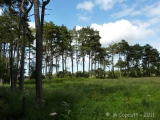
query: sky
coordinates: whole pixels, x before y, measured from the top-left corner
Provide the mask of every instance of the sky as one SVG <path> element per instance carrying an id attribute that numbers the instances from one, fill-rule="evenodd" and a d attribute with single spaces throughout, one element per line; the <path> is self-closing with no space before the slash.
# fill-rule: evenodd
<path id="1" fill-rule="evenodd" d="M 103 46 L 107 46 L 111 43 L 114 42 L 118 42 L 122 40 L 123 39 L 127 41 L 130 45 L 133 45 L 137 43 L 141 45 L 149 44 L 160 51 L 160 1 L 158 0 L 51 0 L 47 7 L 45 19 L 46 22 L 52 21 L 57 25 L 63 25 L 67 26 L 68 29 L 72 29 L 75 27 L 79 28 L 87 26 L 91 27 L 100 32 L 101 39 L 100 41 L 102 45 Z M 33 16 L 29 18 L 31 19 L 30 25 L 33 26 L 34 24 L 34 18 Z"/>
<path id="2" fill-rule="evenodd" d="M 57 25 L 65 25 L 68 29 L 72 29 L 75 27 L 79 28 L 87 26 L 91 27 L 100 32 L 101 39 L 100 40 L 102 46 L 106 47 L 113 42 L 119 42 L 123 39 L 127 41 L 131 46 L 137 43 L 141 45 L 149 44 L 155 48 L 160 51 L 160 0 L 50 0 L 50 3 L 46 6 L 46 10 L 45 21 L 50 22 L 48 21 L 53 21 Z M 33 8 L 30 13 L 30 17 L 31 23 L 30 21 L 30 26 L 34 27 L 34 23 Z M 0 8 L 0 15 L 2 11 Z"/>

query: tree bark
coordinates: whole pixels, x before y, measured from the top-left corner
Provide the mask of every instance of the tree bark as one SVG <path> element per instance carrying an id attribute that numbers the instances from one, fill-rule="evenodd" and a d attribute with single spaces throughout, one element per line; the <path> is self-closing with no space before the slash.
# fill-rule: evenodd
<path id="1" fill-rule="evenodd" d="M 41 31 L 42 31 L 40 19 L 39 6 L 39 0 L 34 0 L 34 11 L 35 19 L 36 35 L 36 97 L 37 101 L 41 102 L 42 98 L 42 36 Z"/>
<path id="2" fill-rule="evenodd" d="M 14 88 L 14 84 L 13 75 L 13 40 L 12 27 L 12 17 L 11 8 L 11 4 L 9 7 L 10 23 L 10 76 L 11 90 L 15 89 Z"/>
<path id="3" fill-rule="evenodd" d="M 20 91 L 23 91 L 24 85 L 24 65 L 25 51 L 25 47 L 26 33 L 26 25 L 25 21 L 26 19 L 26 15 L 24 15 L 23 22 L 23 38 L 21 48 L 21 64 L 20 75 L 19 88 Z"/>

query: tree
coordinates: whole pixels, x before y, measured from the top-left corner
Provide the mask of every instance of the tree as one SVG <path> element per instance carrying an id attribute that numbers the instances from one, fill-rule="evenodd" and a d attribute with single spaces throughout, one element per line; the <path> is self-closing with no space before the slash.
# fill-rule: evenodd
<path id="1" fill-rule="evenodd" d="M 142 62 L 143 72 L 145 76 L 149 76 L 149 78 L 152 74 L 156 74 L 158 70 L 159 62 L 159 52 L 151 46 L 149 44 L 145 44 L 147 45 L 143 46 L 143 53 Z"/>
<path id="2" fill-rule="evenodd" d="M 16 21 L 17 14 L 15 10 L 14 11 L 15 3 L 17 1 L 6 1 L 6 0 L 1 3 L 0 4 L 5 8 L 2 14 L 1 21 L 2 19 L 1 23 L 3 28 L 2 30 L 6 32 L 8 33 L 6 33 L 1 35 L 3 40 L 2 41 L 3 45 L 1 46 L 3 46 L 3 50 L 2 50 L 4 54 L 4 55 L 7 59 L 5 60 L 9 61 L 9 64 L 11 65 L 7 65 L 9 69 L 10 66 L 10 77 L 11 85 L 11 89 L 14 89 L 15 83 L 13 70 L 14 58 L 13 51 L 15 50 L 13 49 L 15 40 L 14 41 L 15 35 L 14 37 L 15 33 L 15 29 Z M 7 44 L 9 47 L 9 49 L 7 48 L 6 47 Z M 7 53 L 9 53 L 9 56 L 7 56 Z M 5 18 L 7 19 L 4 19 Z"/>
<path id="3" fill-rule="evenodd" d="M 129 46 L 128 42 L 123 39 L 122 38 L 121 43 L 120 41 L 117 45 L 118 60 L 117 66 L 119 69 L 120 75 L 120 77 L 122 73 L 124 75 L 125 74 L 126 76 L 128 69 L 129 71 L 129 60 L 127 59 L 129 55 L 128 56 L 129 52 Z M 122 68 L 124 68 L 126 69 L 122 71 Z"/>
<path id="4" fill-rule="evenodd" d="M 47 68 L 45 68 L 46 70 L 46 75 L 50 75 L 48 77 L 50 82 L 50 78 L 52 73 L 52 68 L 55 67 L 56 67 L 56 74 L 58 70 L 58 66 L 57 63 L 58 65 L 57 61 L 56 64 L 53 64 L 53 59 L 55 58 L 56 60 L 56 62 L 59 56 L 59 52 L 61 52 L 57 49 L 58 47 L 57 40 L 58 40 L 57 36 L 59 35 L 58 31 L 59 27 L 57 26 L 52 22 L 45 22 L 44 25 L 44 34 L 43 32 L 44 40 L 44 46 L 43 44 L 44 48 L 44 57 L 46 64 L 47 65 L 43 65 Z M 49 72 L 47 72 L 47 69 L 49 69 Z"/>
<path id="5" fill-rule="evenodd" d="M 50 0 L 44 1 L 42 0 L 42 7 L 43 5 L 42 9 L 43 7 L 42 11 L 41 18 L 40 20 L 39 5 L 39 0 L 33 0 L 34 6 L 34 13 L 35 19 L 36 35 L 36 97 L 37 101 L 41 101 L 42 99 L 42 47 L 43 49 L 42 40 L 43 26 L 45 6 L 50 2 Z"/>
<path id="6" fill-rule="evenodd" d="M 143 47 L 138 44 L 134 44 L 136 45 L 130 46 L 130 58 L 131 56 L 130 63 L 131 71 L 130 72 L 130 76 L 138 77 L 141 76 L 140 70 L 141 66 L 141 64 L 140 64 L 142 59 L 143 53 Z"/>
<path id="7" fill-rule="evenodd" d="M 78 41 L 80 44 L 79 48 L 80 52 L 80 56 L 82 57 L 83 69 L 83 73 L 84 75 L 85 67 L 85 58 L 87 54 L 89 56 L 88 71 L 89 73 L 90 71 L 90 65 L 91 61 L 90 63 L 91 56 L 95 56 L 96 54 L 96 50 L 98 50 L 101 45 L 99 41 L 100 40 L 100 36 L 98 31 L 97 31 L 92 28 L 88 27 L 84 27 L 79 30 L 78 31 Z"/>
<path id="8" fill-rule="evenodd" d="M 119 53 L 117 51 L 117 43 L 114 43 L 112 42 L 107 49 L 108 53 L 109 52 L 111 56 L 111 76 L 109 76 L 113 78 L 116 77 L 114 73 L 114 65 L 115 67 L 114 62 L 114 58 L 115 54 Z"/>
<path id="9" fill-rule="evenodd" d="M 73 45 L 72 44 L 73 48 L 72 46 L 73 49 L 72 49 L 74 52 L 72 52 L 72 56 L 75 52 L 76 62 L 76 65 L 77 69 L 76 73 L 78 73 L 78 69 L 79 71 L 78 67 L 80 60 L 81 57 L 79 53 L 79 44 L 78 39 L 79 37 L 78 32 L 75 27 L 70 31 L 70 33 L 71 37 Z M 73 56 L 71 59 L 73 60 Z M 73 70 L 73 69 L 72 67 L 72 72 Z M 73 66 L 73 64 L 71 65 Z"/>
<path id="10" fill-rule="evenodd" d="M 26 32 L 27 25 L 26 27 L 27 23 L 26 25 L 28 14 L 30 11 L 33 5 L 33 4 L 31 1 L 30 4 L 31 4 L 28 9 L 24 7 L 27 7 L 23 4 L 25 4 L 25 0 L 23 0 L 21 4 L 21 10 L 23 14 L 22 20 L 23 22 L 23 38 L 21 48 L 21 65 L 20 74 L 19 87 L 20 91 L 23 91 L 24 85 L 24 64 L 25 52 L 26 34 L 27 30 Z"/>
<path id="11" fill-rule="evenodd" d="M 71 37 L 69 31 L 66 26 L 63 25 L 58 27 L 57 40 L 55 43 L 56 43 L 57 47 L 59 50 L 62 60 L 62 68 L 63 74 L 67 69 L 66 62 L 67 56 L 68 58 L 68 53 L 70 50 L 70 45 Z"/>

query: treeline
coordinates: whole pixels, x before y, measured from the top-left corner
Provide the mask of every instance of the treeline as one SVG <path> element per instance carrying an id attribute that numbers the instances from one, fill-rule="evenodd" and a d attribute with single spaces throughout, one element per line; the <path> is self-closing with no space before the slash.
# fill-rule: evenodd
<path id="1" fill-rule="evenodd" d="M 160 55 L 159 51 L 148 44 L 142 46 L 138 44 L 133 45 L 129 45 L 126 40 L 122 40 L 118 43 L 111 43 L 106 47 L 102 46 L 100 42 L 101 38 L 98 31 L 90 27 L 83 27 L 80 29 L 72 28 L 74 29 L 70 30 L 64 25 L 59 26 L 54 24 L 53 22 L 44 22 L 43 27 L 43 66 L 42 73 L 50 79 L 54 73 L 55 77 L 66 77 L 68 76 L 73 77 L 85 77 L 112 78 L 124 76 L 139 77 L 148 76 L 160 76 Z M 36 69 L 35 64 L 35 60 L 36 48 L 34 43 L 35 31 L 33 28 L 29 28 L 28 22 L 30 22 L 23 13 L 19 12 L 20 10 L 15 7 L 5 7 L 2 16 L 0 16 L 0 69 L 0 78 L 8 82 L 10 78 L 14 79 L 14 85 L 16 86 L 18 78 L 24 79 L 24 74 L 23 70 L 27 68 L 28 72 L 29 78 L 35 78 Z M 66 64 L 69 63 L 70 65 Z"/>
<path id="2" fill-rule="evenodd" d="M 96 77 L 103 78 L 107 77 L 111 78 L 125 76 L 137 77 L 148 76 L 160 76 L 160 56 L 159 51 L 148 44 L 142 46 L 138 44 L 133 45 L 129 45 L 127 41 L 122 40 L 118 43 L 110 43 L 107 47 L 103 47 L 100 42 L 101 38 L 98 31 L 92 28 L 88 27 L 83 27 L 80 29 L 73 28 L 72 30 L 68 30 L 66 26 L 62 25 L 63 26 L 58 26 L 51 22 L 44 22 L 43 49 L 43 66 L 45 69 L 45 74 L 51 77 L 53 72 L 53 68 L 55 68 L 55 73 L 57 77 L 64 77 L 73 75 L 77 77 Z M 60 72 L 59 70 L 60 66 L 62 68 Z M 70 62 L 70 66 L 66 65 Z M 69 72 L 68 68 L 72 69 Z"/>

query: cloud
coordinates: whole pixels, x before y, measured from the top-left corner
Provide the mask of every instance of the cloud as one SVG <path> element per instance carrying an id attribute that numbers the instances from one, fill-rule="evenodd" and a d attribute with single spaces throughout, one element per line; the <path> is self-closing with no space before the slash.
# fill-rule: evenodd
<path id="1" fill-rule="evenodd" d="M 143 22 L 139 20 L 134 20 L 131 22 L 135 25 L 140 26 L 140 27 L 145 29 L 146 28 L 150 27 L 151 24 L 147 22 Z"/>
<path id="2" fill-rule="evenodd" d="M 150 18 L 149 21 L 151 24 L 155 24 L 160 22 L 160 16 L 158 16 L 156 17 Z"/>
<path id="3" fill-rule="evenodd" d="M 85 10 L 91 12 L 94 6 L 94 4 L 90 1 L 84 1 L 83 3 L 79 3 L 76 8 L 78 9 Z"/>
<path id="4" fill-rule="evenodd" d="M 160 2 L 157 2 L 154 4 L 146 6 L 143 8 L 142 9 L 143 12 L 146 13 L 147 11 L 147 14 L 145 14 L 147 17 L 151 17 L 160 16 L 160 11 L 159 10 L 160 6 Z"/>
<path id="5" fill-rule="evenodd" d="M 92 16 L 88 16 L 84 14 L 78 14 L 78 19 L 81 21 L 89 21 L 91 17 Z"/>
<path id="6" fill-rule="evenodd" d="M 30 27 L 33 28 L 35 28 L 35 22 L 28 22 Z"/>
<path id="7" fill-rule="evenodd" d="M 148 27 L 144 25 L 135 25 L 130 22 L 130 21 L 122 19 L 122 20 L 117 21 L 115 22 L 105 23 L 102 25 L 97 24 L 95 23 L 91 25 L 91 27 L 99 31 L 100 33 L 101 39 L 100 41 L 103 46 L 105 46 L 112 42 L 112 41 L 114 42 L 118 42 L 122 40 L 123 39 L 127 40 L 125 41 L 140 40 L 146 38 L 149 36 L 153 35 L 155 33 L 150 29 L 148 29 Z"/>
<path id="8" fill-rule="evenodd" d="M 152 24 L 156 24 L 156 23 L 160 22 L 160 11 L 159 10 L 160 6 L 160 2 L 158 2 L 152 5 L 150 5 L 145 7 L 141 10 L 144 14 L 146 16 L 149 18 L 149 22 Z"/>
<path id="9" fill-rule="evenodd" d="M 115 3 L 120 3 L 124 1 L 122 0 L 95 0 L 95 4 L 99 6 L 99 8 L 103 10 L 108 10 L 113 8 L 111 7 L 113 7 Z"/>
<path id="10" fill-rule="evenodd" d="M 81 26 L 75 26 L 77 27 L 74 29 L 79 30 L 83 27 Z"/>
<path id="11" fill-rule="evenodd" d="M 84 1 L 83 3 L 79 3 L 76 7 L 78 9 L 84 10 L 90 12 L 92 12 L 92 9 L 96 6 L 97 6 L 101 9 L 104 10 L 108 10 L 113 8 L 114 4 L 118 3 L 122 3 L 124 1 L 122 0 L 94 0 L 93 2 L 91 1 Z"/>
<path id="12" fill-rule="evenodd" d="M 89 1 L 84 1 L 83 3 L 79 3 L 76 7 L 76 9 L 80 9 L 85 11 L 82 12 L 84 13 L 78 14 L 78 19 L 82 21 L 88 21 L 90 20 L 92 11 L 94 7 L 98 7 L 103 10 L 107 10 L 111 9 L 114 5 L 115 3 L 119 3 L 123 1 L 124 0 L 93 0 L 93 3 L 91 0 Z"/>
<path id="13" fill-rule="evenodd" d="M 121 18 L 129 15 L 135 10 L 132 8 L 127 9 L 129 8 L 125 9 L 119 12 L 115 13 L 110 16 L 113 18 Z"/>
<path id="14" fill-rule="evenodd" d="M 144 17 L 147 17 L 148 18 L 148 22 L 152 24 L 156 24 L 156 23 L 160 22 L 160 14 L 159 10 L 160 6 L 160 2 L 155 2 L 154 4 L 150 4 L 148 5 L 144 4 L 142 8 L 141 5 L 142 4 L 132 4 L 129 6 L 127 6 L 123 7 L 122 5 L 122 10 L 118 12 L 112 14 L 111 17 L 112 18 L 122 18 L 128 16 L 132 16 L 130 17 L 136 16 L 140 16 L 140 15 Z"/>

